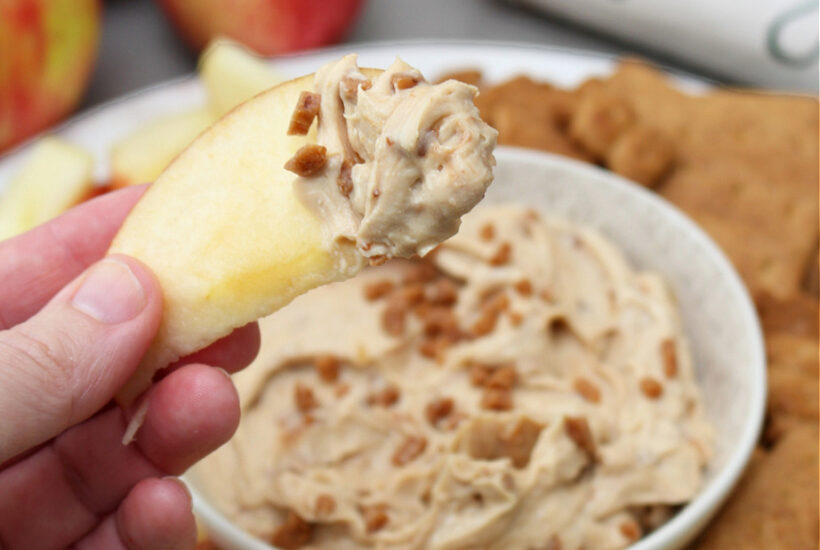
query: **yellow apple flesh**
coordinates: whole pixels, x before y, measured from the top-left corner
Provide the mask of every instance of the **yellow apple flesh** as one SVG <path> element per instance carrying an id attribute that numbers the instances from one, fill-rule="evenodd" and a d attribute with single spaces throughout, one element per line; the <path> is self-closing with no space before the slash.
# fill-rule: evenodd
<path id="1" fill-rule="evenodd" d="M 25 164 L 0 197 L 0 240 L 6 239 L 28 230 L 55 217 L 82 200 L 92 189 L 93 156 L 89 153 L 55 137 L 46 137 L 37 142 Z"/>
<path id="2" fill-rule="evenodd" d="M 283 78 L 269 67 L 264 60 L 239 44 L 224 39 L 215 41 L 207 48 L 200 58 L 199 74 L 207 90 L 210 105 L 216 115 L 221 116 L 248 99 L 282 82 Z"/>
<path id="3" fill-rule="evenodd" d="M 210 109 L 201 108 L 185 112 L 161 117 L 147 124 L 114 145 L 111 151 L 111 187 L 117 188 L 154 181 L 179 153 L 183 150 L 204 130 L 216 120 Z"/>
<path id="4" fill-rule="evenodd" d="M 302 204 L 293 191 L 294 175 L 283 168 L 285 164 L 301 146 L 315 141 L 315 124 L 307 136 L 286 136 L 292 112 L 301 91 L 312 89 L 313 74 L 280 85 L 239 106 L 207 130 L 170 165 L 132 210 L 108 251 L 137 257 L 156 274 L 164 295 L 164 313 L 159 332 L 133 378 L 117 396 L 121 405 L 131 403 L 151 382 L 154 373 L 171 362 L 204 347 L 241 326 L 269 314 L 314 287 L 355 274 L 341 265 L 359 265 L 354 257 L 338 258 L 326 245 L 320 220 Z"/>

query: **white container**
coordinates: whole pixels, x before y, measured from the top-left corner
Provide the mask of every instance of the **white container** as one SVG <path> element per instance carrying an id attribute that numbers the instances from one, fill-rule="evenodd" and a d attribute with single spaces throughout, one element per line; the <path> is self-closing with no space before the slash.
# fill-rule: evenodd
<path id="1" fill-rule="evenodd" d="M 657 195 L 602 169 L 561 157 L 520 149 L 502 147 L 497 152 L 496 180 L 485 199 L 488 203 L 520 203 L 597 229 L 621 248 L 632 263 L 641 269 L 656 270 L 664 275 L 678 298 L 685 331 L 689 339 L 707 414 L 716 428 L 714 456 L 706 473 L 704 486 L 699 494 L 666 524 L 632 546 L 630 550 L 677 550 L 684 547 L 706 524 L 730 493 L 747 463 L 758 437 L 763 418 L 766 394 L 766 375 L 763 339 L 754 307 L 737 273 L 715 243 L 692 221 Z M 185 478 L 194 496 L 195 509 L 214 541 L 226 550 L 271 550 L 271 546 L 240 530 L 198 493 L 195 472 Z"/>
<path id="2" fill-rule="evenodd" d="M 818 93 L 818 0 L 636 0 L 624 1 L 602 0 L 508 0 L 515 3 L 526 4 L 546 13 L 560 16 L 634 44 L 638 44 L 724 77 L 727 81 L 779 90 Z"/>

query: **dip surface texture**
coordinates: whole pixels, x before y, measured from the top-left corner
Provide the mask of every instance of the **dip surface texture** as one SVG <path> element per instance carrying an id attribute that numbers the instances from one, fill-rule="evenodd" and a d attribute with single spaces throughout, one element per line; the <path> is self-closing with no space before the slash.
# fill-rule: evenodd
<path id="1" fill-rule="evenodd" d="M 340 246 L 354 244 L 361 255 L 372 260 L 422 255 L 458 231 L 461 217 L 480 201 L 491 181 L 497 132 L 482 121 L 473 101 L 478 89 L 453 79 L 433 86 L 415 69 L 400 60 L 371 80 L 359 70 L 354 54 L 322 67 L 315 75 L 313 92 L 320 96 L 317 143 L 326 148 L 327 159 L 322 171 L 297 179 L 296 189 L 303 201 L 322 218 L 330 242 Z"/>
<path id="2" fill-rule="evenodd" d="M 516 207 L 482 207 L 465 217 L 461 231 L 423 260 L 398 260 L 369 269 L 353 279 L 314 290 L 263 321 L 263 348 L 255 364 L 236 376 L 244 414 L 236 437 L 196 467 L 194 475 L 210 500 L 239 525 L 278 546 L 324 549 L 618 549 L 626 546 L 670 517 L 674 506 L 687 502 L 698 492 L 711 447 L 712 430 L 705 417 L 691 359 L 674 299 L 658 274 L 633 270 L 616 248 L 593 231 Z"/>

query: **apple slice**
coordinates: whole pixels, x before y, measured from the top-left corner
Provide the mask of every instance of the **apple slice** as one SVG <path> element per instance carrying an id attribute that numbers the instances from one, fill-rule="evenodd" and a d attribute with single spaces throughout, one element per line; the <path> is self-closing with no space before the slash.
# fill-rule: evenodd
<path id="1" fill-rule="evenodd" d="M 225 39 L 213 41 L 200 58 L 199 73 L 207 90 L 211 106 L 217 116 L 221 116 L 239 104 L 264 91 L 282 82 L 283 78 L 270 68 L 264 60 L 239 44 Z"/>
<path id="2" fill-rule="evenodd" d="M 136 257 L 152 269 L 164 293 L 164 314 L 158 333 L 133 377 L 116 397 L 126 405 L 150 385 L 154 372 L 230 333 L 234 329 L 269 314 L 316 286 L 350 277 L 370 261 L 376 264 L 394 256 L 423 254 L 457 231 L 461 216 L 475 206 L 491 181 L 496 132 L 482 121 L 473 102 L 475 88 L 453 81 L 430 86 L 418 71 L 398 60 L 385 72 L 358 68 L 353 54 L 322 68 L 319 73 L 283 83 L 238 106 L 203 133 L 165 170 L 132 210 L 108 252 Z M 319 125 L 310 123 L 318 113 Z"/>
<path id="3" fill-rule="evenodd" d="M 216 123 L 174 161 L 136 205 L 111 246 L 110 252 L 134 256 L 149 265 L 163 288 L 165 313 L 157 337 L 134 377 L 118 396 L 120 403 L 129 403 L 150 383 L 153 372 L 178 358 L 201 348 L 239 327 L 274 311 L 308 289 L 344 277 L 324 243 L 320 220 L 301 203 L 293 191 L 294 176 L 283 167 L 300 147 L 316 140 L 315 124 L 307 136 L 286 136 L 291 114 L 301 92 L 312 88 L 313 74 L 284 83 L 246 103 Z"/>
<path id="4" fill-rule="evenodd" d="M 37 142 L 22 169 L 10 183 L 0 199 L 0 241 L 26 231 L 53 218 L 76 204 L 92 190 L 93 158 L 91 154 L 56 137 L 45 137 Z"/>
<path id="5" fill-rule="evenodd" d="M 179 153 L 187 147 L 200 133 L 217 119 L 208 108 L 201 108 L 193 110 L 161 117 L 147 124 L 114 145 L 111 151 L 111 186 L 117 188 L 154 181 Z"/>

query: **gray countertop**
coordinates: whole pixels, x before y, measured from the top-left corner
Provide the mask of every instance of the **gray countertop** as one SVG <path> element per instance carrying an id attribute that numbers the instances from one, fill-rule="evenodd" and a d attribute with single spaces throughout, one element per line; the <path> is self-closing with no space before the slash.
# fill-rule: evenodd
<path id="1" fill-rule="evenodd" d="M 669 65 L 691 70 L 651 53 L 579 28 L 567 22 L 554 19 L 496 0 L 367 0 L 360 18 L 348 37 L 349 43 L 412 39 L 478 39 L 527 42 L 590 50 L 611 54 L 636 54 Z M 104 4 L 103 25 L 99 56 L 95 72 L 81 108 L 86 108 L 134 90 L 191 72 L 195 69 L 196 56 L 181 42 L 153 0 L 107 0 Z"/>

